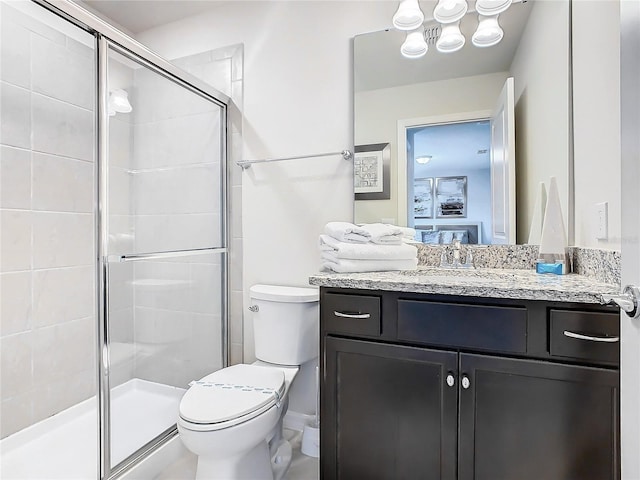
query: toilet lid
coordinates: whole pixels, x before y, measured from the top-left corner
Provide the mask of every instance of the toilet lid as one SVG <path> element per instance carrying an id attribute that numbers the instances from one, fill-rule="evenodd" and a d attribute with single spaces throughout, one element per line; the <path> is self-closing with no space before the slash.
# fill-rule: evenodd
<path id="1" fill-rule="evenodd" d="M 225 368 L 211 374 L 192 384 L 183 397 L 180 404 L 180 415 L 185 421 L 201 424 L 212 424 L 231 420 L 248 415 L 259 410 L 263 411 L 281 399 L 285 389 L 284 373 L 279 369 L 259 366 L 242 364 Z"/>

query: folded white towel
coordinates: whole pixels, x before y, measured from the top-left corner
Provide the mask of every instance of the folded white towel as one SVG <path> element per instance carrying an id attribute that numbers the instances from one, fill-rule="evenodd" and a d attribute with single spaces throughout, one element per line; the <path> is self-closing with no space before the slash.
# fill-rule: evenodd
<path id="1" fill-rule="evenodd" d="M 347 243 L 339 241 L 334 238 L 327 235 L 320 235 L 319 242 L 319 247 L 323 257 L 330 260 L 347 259 L 376 260 L 407 260 L 417 258 L 417 247 L 403 243 L 399 245 L 378 245 L 370 243 L 360 244 Z"/>
<path id="2" fill-rule="evenodd" d="M 343 242 L 354 243 L 367 243 L 371 238 L 371 234 L 362 228 L 347 222 L 330 222 L 325 225 L 324 232 L 327 235 Z"/>
<path id="3" fill-rule="evenodd" d="M 373 223 L 371 224 L 364 224 L 360 226 L 362 229 L 370 235 L 370 242 L 382 245 L 397 245 L 402 243 L 403 230 L 396 226 L 387 224 L 377 223 Z"/>
<path id="4" fill-rule="evenodd" d="M 400 227 L 400 226 L 396 228 L 398 228 L 402 231 L 402 235 L 403 239 L 414 240 L 415 240 L 416 232 L 417 231 L 413 228 L 409 227 Z"/>
<path id="5" fill-rule="evenodd" d="M 340 259 L 336 262 L 323 259 L 322 264 L 322 269 L 326 271 L 331 271 L 339 273 L 373 272 L 380 271 L 413 270 L 417 269 L 417 259 L 403 260 L 362 260 Z"/>

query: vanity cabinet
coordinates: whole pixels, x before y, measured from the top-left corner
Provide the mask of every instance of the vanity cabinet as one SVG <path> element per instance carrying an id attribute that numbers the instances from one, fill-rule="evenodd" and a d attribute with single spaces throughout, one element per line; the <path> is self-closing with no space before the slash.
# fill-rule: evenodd
<path id="1" fill-rule="evenodd" d="M 568 480 L 619 479 L 619 431 L 618 314 L 614 309 L 593 305 L 354 290 L 323 287 L 321 291 L 321 479 L 355 479 Z"/>

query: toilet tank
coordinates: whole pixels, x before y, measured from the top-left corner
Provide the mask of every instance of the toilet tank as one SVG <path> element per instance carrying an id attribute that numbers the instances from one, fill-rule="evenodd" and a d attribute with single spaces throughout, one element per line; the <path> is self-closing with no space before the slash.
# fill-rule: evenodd
<path id="1" fill-rule="evenodd" d="M 255 285 L 250 288 L 251 308 L 253 317 L 255 352 L 256 358 L 266 362 L 282 365 L 300 365 L 318 356 L 319 340 L 319 292 L 317 288 L 294 287 L 270 285 Z"/>

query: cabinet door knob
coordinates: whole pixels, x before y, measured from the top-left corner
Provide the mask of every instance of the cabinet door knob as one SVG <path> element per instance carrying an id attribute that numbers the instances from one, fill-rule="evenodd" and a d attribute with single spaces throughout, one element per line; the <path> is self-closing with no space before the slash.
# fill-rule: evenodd
<path id="1" fill-rule="evenodd" d="M 447 376 L 446 378 L 446 382 L 449 387 L 453 387 L 455 384 L 455 378 L 453 374 L 453 373 L 450 372 Z"/>
<path id="2" fill-rule="evenodd" d="M 463 375 L 461 383 L 463 388 L 467 390 L 470 386 L 470 380 L 468 376 L 467 375 Z"/>

